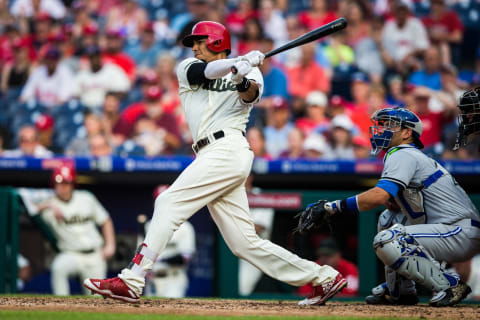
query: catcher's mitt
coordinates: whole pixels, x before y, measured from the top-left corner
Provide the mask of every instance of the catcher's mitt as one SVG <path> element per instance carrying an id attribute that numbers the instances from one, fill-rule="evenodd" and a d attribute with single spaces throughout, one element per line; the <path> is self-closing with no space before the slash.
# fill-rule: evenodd
<path id="1" fill-rule="evenodd" d="M 456 142 L 454 148 L 456 151 L 460 146 L 464 146 L 467 144 L 469 135 L 480 132 L 480 87 L 468 90 L 461 96 L 458 106 L 460 110 L 458 117 L 459 127 L 458 129 Z"/>
<path id="2" fill-rule="evenodd" d="M 328 201 L 326 200 L 320 200 L 315 203 L 311 204 L 303 211 L 298 213 L 295 218 L 299 217 L 298 226 L 293 231 L 302 234 L 314 227 L 318 228 L 327 224 L 331 231 L 330 217 L 330 213 L 326 210 L 325 205 Z"/>

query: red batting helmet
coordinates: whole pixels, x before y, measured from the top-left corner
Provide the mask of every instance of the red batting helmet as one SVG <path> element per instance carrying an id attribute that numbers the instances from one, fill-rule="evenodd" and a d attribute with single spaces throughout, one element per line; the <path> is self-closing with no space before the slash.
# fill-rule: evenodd
<path id="1" fill-rule="evenodd" d="M 66 165 L 60 165 L 54 169 L 52 176 L 52 181 L 54 184 L 59 183 L 67 182 L 68 183 L 73 183 L 75 180 L 75 170 L 73 167 Z"/>
<path id="2" fill-rule="evenodd" d="M 202 21 L 195 24 L 190 35 L 185 36 L 182 42 L 184 46 L 189 47 L 193 47 L 193 40 L 200 38 L 207 38 L 207 48 L 212 51 L 218 53 L 224 51 L 229 55 L 231 51 L 231 39 L 230 34 L 226 27 L 219 23 L 211 21 Z"/>

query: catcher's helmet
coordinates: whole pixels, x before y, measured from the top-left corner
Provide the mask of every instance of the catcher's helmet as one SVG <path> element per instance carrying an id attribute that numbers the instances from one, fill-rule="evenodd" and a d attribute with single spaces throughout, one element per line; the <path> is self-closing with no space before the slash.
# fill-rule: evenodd
<path id="1" fill-rule="evenodd" d="M 211 21 L 201 21 L 194 25 L 192 29 L 192 33 L 184 37 L 182 41 L 183 45 L 187 47 L 193 47 L 193 40 L 201 38 L 207 38 L 207 48 L 212 51 L 217 53 L 225 51 L 229 55 L 231 51 L 231 39 L 230 34 L 226 27 L 219 23 Z"/>
<path id="2" fill-rule="evenodd" d="M 60 165 L 54 169 L 52 176 L 52 180 L 53 184 L 62 183 L 66 182 L 67 183 L 73 183 L 75 180 L 75 170 L 72 166 L 66 165 Z"/>
<path id="3" fill-rule="evenodd" d="M 413 132 L 414 143 L 420 149 L 424 147 L 420 139 L 422 132 L 422 123 L 418 116 L 411 111 L 405 108 L 387 108 L 376 111 L 372 116 L 371 120 L 373 124 L 370 128 L 370 139 L 372 147 L 372 154 L 377 155 L 381 149 L 387 148 L 394 133 L 391 129 L 399 127 L 407 128 L 411 128 Z"/>
<path id="4" fill-rule="evenodd" d="M 464 146 L 468 143 L 467 139 L 469 135 L 474 134 L 480 132 L 480 87 L 476 87 L 476 88 L 465 91 L 461 97 L 458 106 L 459 110 L 458 121 L 459 126 L 455 145 L 454 150 L 458 149 L 460 146 Z"/>

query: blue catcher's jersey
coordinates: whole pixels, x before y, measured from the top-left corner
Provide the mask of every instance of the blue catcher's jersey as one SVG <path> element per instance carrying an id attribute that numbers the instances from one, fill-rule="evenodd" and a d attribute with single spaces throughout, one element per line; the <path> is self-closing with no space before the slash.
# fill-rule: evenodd
<path id="1" fill-rule="evenodd" d="M 479 213 L 466 193 L 446 169 L 412 145 L 405 144 L 389 149 L 384 158 L 384 168 L 379 182 L 388 181 L 396 183 L 400 188 L 395 197 L 396 202 L 408 218 L 411 224 L 434 223 L 452 224 L 463 219 L 469 219 L 480 220 Z"/>

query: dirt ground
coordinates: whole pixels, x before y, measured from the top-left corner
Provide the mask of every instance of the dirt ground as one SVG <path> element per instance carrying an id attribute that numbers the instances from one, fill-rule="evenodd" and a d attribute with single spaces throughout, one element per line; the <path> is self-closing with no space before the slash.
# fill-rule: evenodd
<path id="1" fill-rule="evenodd" d="M 75 298 L 43 297 L 0 297 L 0 310 L 20 310 L 69 311 L 81 311 L 115 313 L 139 313 L 141 308 L 141 313 L 164 314 L 171 314 L 233 316 L 257 315 L 282 316 L 328 316 L 375 317 L 399 317 L 406 318 L 410 317 L 426 319 L 480 319 L 480 305 L 462 305 L 446 308 L 432 308 L 423 303 L 413 307 L 387 306 L 369 306 L 362 303 L 330 302 L 323 306 L 317 306 L 301 307 L 296 305 L 296 301 L 290 301 L 224 300 L 192 299 L 142 299 L 139 304 L 133 305 L 110 299 L 74 297 Z"/>

